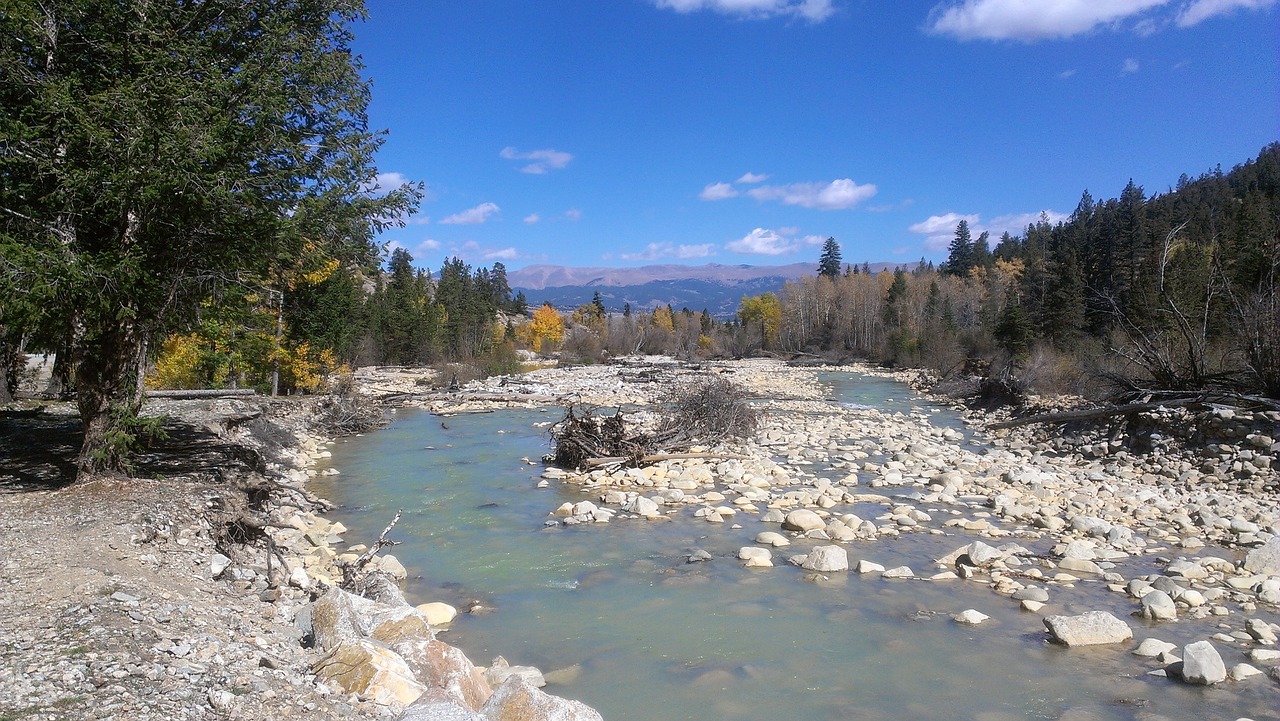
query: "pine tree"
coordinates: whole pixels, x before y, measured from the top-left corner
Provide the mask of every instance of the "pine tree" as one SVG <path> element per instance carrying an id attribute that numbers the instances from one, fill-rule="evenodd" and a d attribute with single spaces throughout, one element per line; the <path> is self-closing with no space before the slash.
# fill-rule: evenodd
<path id="1" fill-rule="evenodd" d="M 819 276 L 826 277 L 834 280 L 839 276 L 841 268 L 841 250 L 839 245 L 833 237 L 829 237 L 824 243 L 822 253 L 819 261 L 818 272 Z"/>
<path id="2" fill-rule="evenodd" d="M 944 274 L 953 275 L 962 277 L 967 276 L 970 270 L 974 265 L 974 249 L 970 231 L 967 221 L 962 219 L 957 225 L 952 242 L 949 246 L 948 258 L 943 267 Z"/>

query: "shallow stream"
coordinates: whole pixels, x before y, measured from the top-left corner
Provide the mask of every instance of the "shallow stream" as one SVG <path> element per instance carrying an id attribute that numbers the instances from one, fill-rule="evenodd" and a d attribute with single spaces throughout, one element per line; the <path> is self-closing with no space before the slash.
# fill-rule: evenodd
<path id="1" fill-rule="evenodd" d="M 608 524 L 543 527 L 549 510 L 590 496 L 554 480 L 547 489 L 536 489 L 548 443 L 546 424 L 561 418 L 559 408 L 543 412 L 522 410 L 443 417 L 407 410 L 387 429 L 336 443 L 331 462 L 343 474 L 316 479 L 313 490 L 341 505 L 330 517 L 349 526 L 348 543 L 370 542 L 399 508 L 405 512 L 392 537 L 405 542 L 392 551 L 411 572 L 406 591 L 415 601 L 442 600 L 462 608 L 477 600 L 485 612 L 463 615 L 440 637 L 464 650 L 479 665 L 499 656 L 548 671 L 568 669 L 547 691 L 585 701 L 610 721 L 834 719 L 1193 719 L 1275 718 L 1275 684 L 1264 679 L 1218 688 L 1190 687 L 1144 674 L 1154 666 L 1118 647 L 1068 649 L 1047 643 L 1040 615 L 1027 613 L 978 582 L 891 580 L 840 573 L 823 580 L 785 562 L 786 556 L 807 550 L 804 541 L 774 551 L 776 568 L 746 569 L 736 551 L 771 526 L 739 514 L 740 528 L 697 520 L 687 508 L 673 521 L 616 520 Z M 962 428 L 957 415 L 913 397 L 906 387 L 888 380 L 829 373 L 833 400 L 925 415 L 935 425 Z M 852 564 L 864 557 L 888 567 L 905 564 L 924 576 L 935 571 L 931 561 L 974 539 L 947 528 L 947 535 L 909 534 L 897 539 L 847 544 Z M 1048 612 L 1068 614 L 1103 608 L 1129 620 L 1138 641 L 1150 635 L 1179 644 L 1203 638 L 1185 623 L 1146 629 L 1128 600 L 1094 582 L 1080 582 L 1075 589 L 1053 591 Z M 992 617 L 976 628 L 955 624 L 950 615 L 972 607 Z M 684 558 L 693 547 L 707 550 L 715 560 L 690 565 Z M 1229 667 L 1243 658 L 1220 645 Z"/>

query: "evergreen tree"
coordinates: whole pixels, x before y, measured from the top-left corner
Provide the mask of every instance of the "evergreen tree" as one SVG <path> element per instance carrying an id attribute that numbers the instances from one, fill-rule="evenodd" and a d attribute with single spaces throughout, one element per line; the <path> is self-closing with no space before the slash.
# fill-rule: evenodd
<path id="1" fill-rule="evenodd" d="M 352 48 L 349 25 L 365 12 L 359 0 L 321 0 L 248 3 L 237 0 L 182 2 L 64 0 L 44 3 L 8 3 L 0 14 L 0 116 L 5 152 L 0 155 L 0 206 L 9 210 L 0 221 L 0 292 L 22 288 L 40 311 L 26 320 L 66 338 L 84 433 L 76 476 L 82 479 L 125 463 L 143 393 L 138 381 L 153 341 L 194 326 L 211 282 L 236 278 L 264 286 L 311 242 L 338 258 L 343 246 L 369 253 L 372 234 L 390 218 L 403 217 L 416 205 L 418 191 L 407 186 L 376 198 L 362 191 L 375 179 L 373 156 L 381 140 L 367 128 L 368 86 Z"/>
<path id="2" fill-rule="evenodd" d="M 943 267 L 943 273 L 963 277 L 968 275 L 969 271 L 974 265 L 974 249 L 970 231 L 967 220 L 961 219 L 956 227 L 953 240 L 949 246 L 948 258 Z"/>
<path id="3" fill-rule="evenodd" d="M 841 250 L 839 245 L 833 237 L 829 237 L 824 243 L 818 266 L 818 272 L 819 276 L 826 277 L 834 280 L 840 275 L 841 263 Z"/>

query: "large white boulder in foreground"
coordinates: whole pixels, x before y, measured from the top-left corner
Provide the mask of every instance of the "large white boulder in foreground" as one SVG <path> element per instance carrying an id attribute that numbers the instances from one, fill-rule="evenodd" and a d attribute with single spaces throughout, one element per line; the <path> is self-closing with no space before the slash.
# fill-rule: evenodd
<path id="1" fill-rule="evenodd" d="M 1074 616 L 1059 615 L 1046 617 L 1043 621 L 1054 640 L 1068 646 L 1082 646 L 1115 643 L 1131 640 L 1133 635 L 1128 624 L 1107 612 L 1099 611 L 1093 611 Z"/>
<path id="2" fill-rule="evenodd" d="M 1185 682 L 1206 685 L 1210 685 L 1224 681 L 1227 677 L 1227 672 L 1223 659 L 1209 640 L 1203 640 L 1183 646 L 1183 656 L 1182 677 Z"/>

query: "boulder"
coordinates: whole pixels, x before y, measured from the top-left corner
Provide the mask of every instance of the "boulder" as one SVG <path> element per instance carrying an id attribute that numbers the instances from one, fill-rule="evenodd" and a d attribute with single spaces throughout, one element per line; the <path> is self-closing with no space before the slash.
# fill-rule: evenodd
<path id="1" fill-rule="evenodd" d="M 478 711 L 493 692 L 483 675 L 459 649 L 436 639 L 416 639 L 396 644 L 392 649 L 401 656 L 419 683 L 426 687 L 426 696 L 432 699 L 454 702 L 472 711 Z"/>
<path id="2" fill-rule="evenodd" d="M 653 518 L 661 515 L 658 504 L 651 499 L 646 497 L 637 495 L 628 501 L 622 506 L 624 510 L 641 516 L 647 518 Z"/>
<path id="3" fill-rule="evenodd" d="M 1127 623 L 1106 612 L 1100 611 L 1093 611 L 1073 616 L 1058 615 L 1046 617 L 1043 621 L 1054 640 L 1070 647 L 1124 642 L 1132 638 L 1132 632 Z"/>
<path id="4" fill-rule="evenodd" d="M 771 552 L 767 549 L 753 546 L 745 546 L 739 549 L 738 557 L 745 562 L 745 567 L 773 567 Z"/>
<path id="5" fill-rule="evenodd" d="M 359 602 L 371 605 L 373 603 L 336 588 L 332 588 L 310 605 L 311 628 L 315 646 L 326 651 L 331 650 L 345 642 L 354 642 L 363 637 L 354 607 Z"/>
<path id="6" fill-rule="evenodd" d="M 867 560 L 861 560 L 858 562 L 857 569 L 858 573 L 862 574 L 875 573 L 882 573 L 886 570 L 883 565 Z"/>
<path id="7" fill-rule="evenodd" d="M 954 622 L 966 625 L 977 625 L 990 618 L 989 616 L 973 609 L 968 609 L 952 616 Z"/>
<path id="8" fill-rule="evenodd" d="M 790 545 L 791 541 L 783 535 L 774 531 L 765 531 L 758 534 L 755 539 L 756 543 L 764 544 L 776 547 L 782 547 Z"/>
<path id="9" fill-rule="evenodd" d="M 1227 671 L 1223 660 L 1218 652 L 1211 642 L 1205 640 L 1192 643 L 1184 646 L 1181 677 L 1185 682 L 1197 684 L 1209 685 L 1221 682 L 1227 678 Z"/>
<path id="10" fill-rule="evenodd" d="M 537 689 L 547 684 L 540 670 L 531 666 L 511 666 L 503 656 L 496 656 L 488 668 L 484 670 L 484 677 L 491 687 L 495 688 L 503 684 L 508 678 L 519 677 Z"/>
<path id="11" fill-rule="evenodd" d="M 344 642 L 335 647 L 313 665 L 312 670 L 321 680 L 339 687 L 345 692 L 358 694 L 361 698 L 385 705 L 395 702 L 405 706 L 417 700 L 428 689 L 415 680 L 413 673 L 402 658 L 391 650 L 367 640 L 359 640 L 352 642 Z"/>
<path id="12" fill-rule="evenodd" d="M 1248 552 L 1243 563 L 1244 570 L 1252 574 L 1271 575 L 1280 575 L 1280 535 L 1272 538 L 1265 544 Z"/>
<path id="13" fill-rule="evenodd" d="M 1142 641 L 1137 648 L 1132 651 L 1133 654 L 1144 657 L 1156 657 L 1162 654 L 1170 652 L 1177 648 L 1175 644 L 1163 641 L 1153 638 L 1147 638 Z"/>
<path id="14" fill-rule="evenodd" d="M 909 567 L 904 565 L 892 568 L 887 570 L 882 573 L 882 578 L 895 579 L 913 578 L 915 574 Z"/>
<path id="15" fill-rule="evenodd" d="M 445 626 L 451 623 L 456 617 L 458 613 L 456 608 L 446 603 L 440 602 L 432 602 L 416 606 L 416 609 L 423 614 L 430 626 Z"/>
<path id="16" fill-rule="evenodd" d="M 1102 575 L 1104 570 L 1091 560 L 1067 557 L 1058 562 L 1058 567 L 1063 570 L 1075 573 L 1087 573 L 1095 575 Z"/>
<path id="17" fill-rule="evenodd" d="M 801 567 L 806 570 L 821 572 L 845 571 L 849 569 L 848 555 L 846 549 L 833 545 L 816 547 L 810 551 Z"/>
<path id="18" fill-rule="evenodd" d="M 481 709 L 482 716 L 489 721 L 604 721 L 599 713 L 579 701 L 564 699 L 544 693 L 518 676 L 512 676 L 500 685 Z"/>
<path id="19" fill-rule="evenodd" d="M 399 717 L 399 721 L 488 721 L 485 717 L 456 703 L 432 698 L 423 698 L 406 708 L 403 715 Z"/>
<path id="20" fill-rule="evenodd" d="M 812 510 L 804 509 L 796 509 L 787 514 L 782 524 L 784 529 L 802 532 L 806 532 L 824 528 L 826 524 L 822 517 Z"/>
<path id="21" fill-rule="evenodd" d="M 1155 620 L 1172 620 L 1177 618 L 1177 609 L 1173 599 L 1168 593 L 1160 590 L 1153 590 L 1141 597 L 1141 609 L 1140 613 L 1143 618 Z"/>

